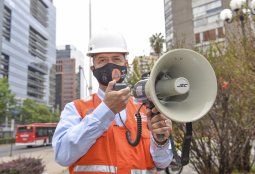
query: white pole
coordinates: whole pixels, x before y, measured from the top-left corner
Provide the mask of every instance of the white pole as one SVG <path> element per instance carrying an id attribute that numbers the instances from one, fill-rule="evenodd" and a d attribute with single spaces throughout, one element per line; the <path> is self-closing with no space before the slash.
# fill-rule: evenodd
<path id="1" fill-rule="evenodd" d="M 91 0 L 89 0 L 89 41 L 91 38 Z M 92 73 L 90 69 L 89 71 L 89 84 L 88 91 L 89 89 L 89 94 L 92 94 Z M 93 66 L 92 65 L 92 60 L 93 59 L 89 58 L 89 67 Z"/>

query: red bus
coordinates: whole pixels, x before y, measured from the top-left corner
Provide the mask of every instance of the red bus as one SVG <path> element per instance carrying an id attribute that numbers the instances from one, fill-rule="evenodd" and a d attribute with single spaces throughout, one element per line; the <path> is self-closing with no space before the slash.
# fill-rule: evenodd
<path id="1" fill-rule="evenodd" d="M 34 124 L 21 125 L 17 125 L 16 130 L 16 141 L 15 145 L 19 146 L 21 145 L 25 145 L 28 147 L 36 146 L 40 146 L 45 145 L 43 146 L 50 145 L 52 142 L 52 137 L 54 133 L 57 123 L 32 123 Z"/>

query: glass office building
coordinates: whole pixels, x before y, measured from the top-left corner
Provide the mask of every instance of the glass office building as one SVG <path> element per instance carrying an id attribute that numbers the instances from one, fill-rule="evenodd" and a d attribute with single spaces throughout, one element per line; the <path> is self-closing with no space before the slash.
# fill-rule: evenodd
<path id="1" fill-rule="evenodd" d="M 0 50 L 1 54 L 0 61 L 0 78 L 5 76 L 8 77 L 8 81 L 12 92 L 15 93 L 16 97 L 22 99 L 30 98 L 38 102 L 50 105 L 54 105 L 55 87 L 55 73 L 53 65 L 56 63 L 56 43 L 55 39 L 56 31 L 56 10 L 51 0 L 0 0 Z"/>

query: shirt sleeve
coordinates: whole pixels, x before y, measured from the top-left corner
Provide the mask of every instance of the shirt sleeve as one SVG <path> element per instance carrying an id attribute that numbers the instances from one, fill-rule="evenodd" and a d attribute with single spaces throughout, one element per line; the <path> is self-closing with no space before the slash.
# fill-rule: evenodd
<path id="1" fill-rule="evenodd" d="M 101 136 L 108 128 L 115 117 L 115 114 L 106 106 L 103 101 L 93 112 L 82 119 L 77 110 L 73 102 L 66 105 L 60 116 L 60 120 L 54 133 L 52 146 L 54 150 L 55 160 L 61 165 L 66 166 L 70 166 L 87 152 L 91 146 L 95 143 L 97 138 Z"/>
<path id="2" fill-rule="evenodd" d="M 154 163 L 157 168 L 163 169 L 169 166 L 173 158 L 173 155 L 170 141 L 168 140 L 164 146 L 161 146 L 157 145 L 155 141 L 153 141 L 153 136 L 151 135 L 150 152 L 152 156 Z"/>

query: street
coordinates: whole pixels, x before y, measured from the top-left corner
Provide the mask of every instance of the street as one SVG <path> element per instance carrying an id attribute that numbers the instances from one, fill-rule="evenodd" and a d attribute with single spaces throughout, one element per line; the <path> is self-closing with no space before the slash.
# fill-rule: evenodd
<path id="1" fill-rule="evenodd" d="M 0 145 L 0 157 L 3 157 L 13 155 L 19 155 L 25 153 L 29 153 L 43 150 L 52 148 L 51 146 L 47 146 L 45 147 L 41 146 L 30 148 L 25 147 L 27 146 L 15 146 L 15 144 L 6 144 L 8 145 L 4 144 L 6 145 Z"/>

